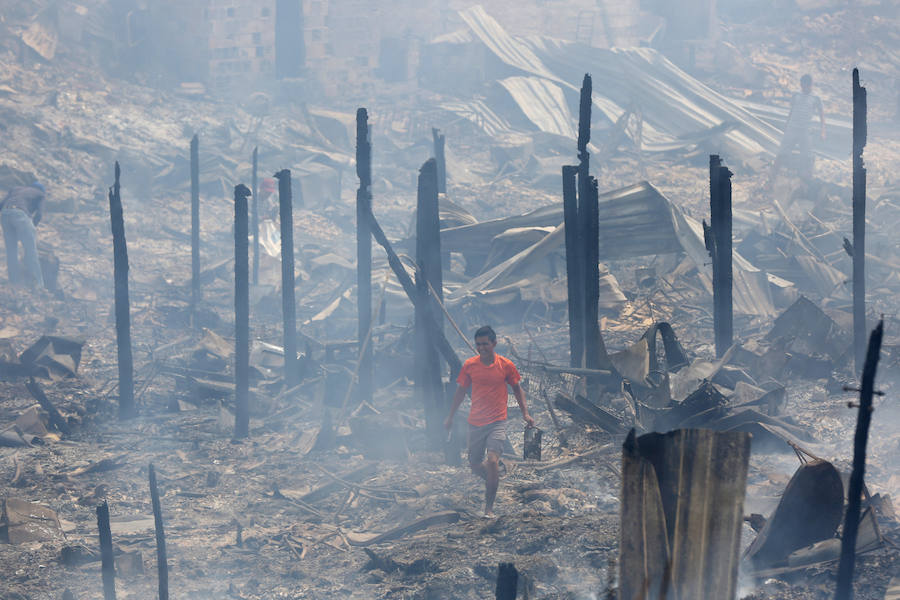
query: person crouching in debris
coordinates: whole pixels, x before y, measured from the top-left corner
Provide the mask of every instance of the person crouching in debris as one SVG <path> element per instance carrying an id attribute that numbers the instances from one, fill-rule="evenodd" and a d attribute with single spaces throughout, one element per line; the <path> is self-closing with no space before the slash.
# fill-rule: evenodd
<path id="1" fill-rule="evenodd" d="M 478 355 L 466 360 L 457 379 L 458 386 L 454 396 L 450 413 L 445 422 L 445 428 L 451 429 L 454 415 L 464 399 L 467 391 L 471 390 L 471 406 L 468 418 L 468 460 L 473 473 L 485 479 L 485 517 L 492 517 L 494 503 L 499 483 L 499 462 L 506 438 L 507 400 L 508 396 L 507 385 L 511 388 L 520 408 L 527 427 L 534 427 L 534 419 L 528 414 L 524 392 L 519 384 L 521 377 L 512 361 L 493 352 L 497 344 L 495 331 L 489 326 L 483 326 L 476 331 L 474 337 Z"/>
<path id="2" fill-rule="evenodd" d="M 812 152 L 810 133 L 810 124 L 813 118 L 817 113 L 821 126 L 820 136 L 824 140 L 826 136 L 825 120 L 823 104 L 820 98 L 812 93 L 812 78 L 808 73 L 801 77 L 801 91 L 792 97 L 790 110 L 782 141 L 773 166 L 772 178 L 790 161 L 794 148 L 798 150 L 800 155 L 801 173 L 804 177 L 810 178 L 813 173 L 814 158 Z"/>
<path id="3" fill-rule="evenodd" d="M 14 286 L 21 283 L 18 255 L 18 245 L 21 241 L 24 248 L 25 266 L 30 276 L 32 286 L 44 288 L 44 283 L 36 243 L 36 226 L 41 221 L 45 190 L 44 186 L 37 181 L 28 186 L 21 186 L 11 189 L 0 205 L 0 222 L 2 226 L 5 243 L 9 280 Z"/>

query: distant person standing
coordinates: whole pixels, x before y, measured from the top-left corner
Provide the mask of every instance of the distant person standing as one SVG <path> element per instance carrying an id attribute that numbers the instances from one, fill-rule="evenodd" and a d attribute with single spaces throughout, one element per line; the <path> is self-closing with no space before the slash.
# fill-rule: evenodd
<path id="1" fill-rule="evenodd" d="M 818 114 L 821 126 L 820 135 L 823 140 L 826 136 L 825 121 L 823 104 L 820 98 L 812 93 L 812 78 L 808 73 L 801 77 L 801 92 L 793 94 L 790 110 L 781 144 L 773 166 L 773 177 L 790 162 L 792 154 L 795 148 L 799 151 L 801 168 L 800 173 L 806 177 L 812 177 L 814 161 L 811 144 L 810 125 L 814 116 Z"/>
<path id="2" fill-rule="evenodd" d="M 25 267 L 30 277 L 30 285 L 45 288 L 36 243 L 36 227 L 42 217 L 45 189 L 41 183 L 35 182 L 30 185 L 12 188 L 0 205 L 0 222 L 2 226 L 5 243 L 9 281 L 14 285 L 20 285 L 22 281 L 18 257 L 18 245 L 20 241 L 24 248 Z"/>
<path id="3" fill-rule="evenodd" d="M 450 413 L 445 421 L 445 428 L 451 429 L 454 415 L 468 393 L 471 389 L 471 407 L 468 418 L 469 429 L 468 438 L 468 461 L 473 473 L 485 479 L 485 517 L 493 517 L 493 506 L 499 484 L 499 462 L 506 438 L 507 403 L 508 397 L 507 385 L 512 390 L 520 408 L 527 427 L 534 427 L 534 419 L 528 414 L 524 392 L 519 384 L 521 377 L 512 361 L 495 353 L 496 335 L 490 325 L 477 329 L 474 338 L 478 355 L 466 360 L 457 379 L 458 386 L 454 396 Z"/>

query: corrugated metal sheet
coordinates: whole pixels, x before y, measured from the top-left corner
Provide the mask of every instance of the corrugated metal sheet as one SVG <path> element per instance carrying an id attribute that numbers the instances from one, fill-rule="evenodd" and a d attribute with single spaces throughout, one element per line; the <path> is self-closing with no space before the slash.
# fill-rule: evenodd
<path id="1" fill-rule="evenodd" d="M 761 157 L 769 160 L 777 151 L 781 134 L 778 128 L 751 113 L 737 102 L 711 89 L 686 73 L 651 48 L 603 49 L 541 37 L 518 38 L 511 35 L 479 5 L 460 12 L 462 18 L 477 38 L 504 63 L 523 72 L 554 83 L 561 87 L 576 90 L 585 71 L 592 73 L 595 107 L 614 122 L 629 106 L 639 107 L 644 118 L 642 149 L 649 152 L 671 151 L 676 148 L 690 148 L 705 141 L 711 142 L 720 153 L 730 160 L 752 161 Z M 539 120 L 543 123 L 557 123 L 568 119 L 574 129 L 574 117 L 558 111 L 551 119 L 544 113 Z"/>
<path id="2" fill-rule="evenodd" d="M 577 136 L 576 121 L 571 114 L 562 89 L 550 80 L 537 77 L 528 77 L 520 76 L 507 78 L 499 82 L 507 91 L 528 119 L 541 131 L 573 139 Z"/>

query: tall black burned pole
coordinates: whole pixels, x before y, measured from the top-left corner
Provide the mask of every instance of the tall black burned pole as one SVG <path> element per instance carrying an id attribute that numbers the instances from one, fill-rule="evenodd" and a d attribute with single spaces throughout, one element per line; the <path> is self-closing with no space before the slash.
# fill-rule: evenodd
<path id="1" fill-rule="evenodd" d="M 858 69 L 854 68 L 852 75 L 853 95 L 852 195 L 853 245 L 852 265 L 853 269 L 853 316 L 855 364 L 857 371 L 861 370 L 865 357 L 866 338 L 865 307 L 865 225 L 866 203 L 866 170 L 864 164 L 863 153 L 867 140 L 867 95 L 866 88 L 860 86 Z"/>
<path id="2" fill-rule="evenodd" d="M 201 298 L 200 271 L 200 238 L 199 187 L 199 138 L 195 133 L 190 144 L 191 194 L 191 268 L 192 275 L 191 284 L 191 322 L 194 329 L 198 328 L 197 316 L 199 303 Z"/>
<path id="3" fill-rule="evenodd" d="M 297 367 L 296 317 L 293 230 L 291 176 L 291 172 L 288 168 L 273 175 L 279 181 L 279 204 L 281 243 L 282 284 L 283 329 L 284 343 L 284 376 L 286 385 L 291 388 L 298 383 L 299 373 Z"/>
<path id="4" fill-rule="evenodd" d="M 358 335 L 359 370 L 358 392 L 361 400 L 371 402 L 373 395 L 373 356 L 372 341 L 369 335 L 372 324 L 372 234 L 366 211 L 371 204 L 371 141 L 368 123 L 368 115 L 365 108 L 358 108 L 357 115 L 356 164 L 359 183 L 357 194 L 357 249 Z"/>
<path id="5" fill-rule="evenodd" d="M 235 268 L 235 402 L 236 406 L 234 438 L 239 439 L 246 438 L 249 434 L 249 379 L 250 361 L 249 318 L 250 307 L 249 302 L 248 198 L 251 192 L 245 185 L 240 184 L 234 187 L 234 216 Z"/>
<path id="6" fill-rule="evenodd" d="M 577 178 L 578 166 L 562 166 L 566 256 L 569 328 L 570 346 L 570 367 L 581 367 L 583 362 L 584 342 L 584 302 L 582 246 L 579 241 L 580 226 L 578 216 Z"/>
<path id="7" fill-rule="evenodd" d="M 440 373 L 440 360 L 432 327 L 442 327 L 442 315 L 436 301 L 442 301 L 442 276 L 438 192 L 438 172 L 436 159 L 428 159 L 420 169 L 418 180 L 416 224 L 416 259 L 418 267 L 416 275 L 416 285 L 418 300 L 415 306 L 416 349 L 415 364 L 415 380 L 417 396 L 424 402 L 429 437 L 437 446 L 444 438 L 441 426 L 443 416 L 446 411 Z M 428 287 L 436 291 L 437 299 L 432 299 Z"/>
<path id="8" fill-rule="evenodd" d="M 835 600 L 849 600 L 853 597 L 852 590 L 853 572 L 855 567 L 856 547 L 861 507 L 861 498 L 863 491 L 867 442 L 873 407 L 874 383 L 883 335 L 883 320 L 879 322 L 869 338 L 861 379 L 858 417 L 854 441 L 854 459 L 848 489 L 848 501 L 843 530 Z"/>
<path id="9" fill-rule="evenodd" d="M 704 225 L 705 245 L 711 257 L 713 270 L 714 322 L 714 332 L 716 352 L 717 357 L 722 357 L 733 343 L 733 267 L 732 196 L 731 171 L 723 165 L 718 155 L 710 155 L 709 170 L 710 192 L 710 226 Z"/>
<path id="10" fill-rule="evenodd" d="M 124 224 L 124 218 L 120 192 L 120 167 L 117 160 L 114 172 L 114 184 L 109 191 L 109 204 L 114 254 L 114 287 L 119 389 L 119 417 L 125 419 L 135 417 L 133 361 L 130 326 L 130 307 L 128 283 L 128 273 L 129 269 Z"/>
<path id="11" fill-rule="evenodd" d="M 258 147 L 254 147 L 252 155 L 252 168 L 251 191 L 252 202 L 251 217 L 251 230 L 253 238 L 253 244 L 252 283 L 257 286 L 259 282 L 259 217 L 258 194 Z"/>
<path id="12" fill-rule="evenodd" d="M 583 323 L 584 347 L 584 367 L 591 369 L 601 369 L 604 351 L 599 325 L 599 211 L 597 181 L 590 176 L 589 169 L 590 156 L 588 150 L 591 132 L 592 80 L 590 74 L 585 74 L 580 96 L 578 142 L 577 140 L 579 162 L 578 173 L 578 221 L 580 225 L 579 240 L 582 247 L 582 281 L 584 296 L 584 319 Z M 598 394 L 596 378 L 588 378 L 588 396 L 594 399 Z"/>

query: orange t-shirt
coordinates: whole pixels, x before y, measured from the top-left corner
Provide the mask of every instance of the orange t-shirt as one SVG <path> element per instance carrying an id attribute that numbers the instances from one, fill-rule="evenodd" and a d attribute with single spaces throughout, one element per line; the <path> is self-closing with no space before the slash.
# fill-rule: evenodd
<path id="1" fill-rule="evenodd" d="M 508 359 L 495 353 L 495 359 L 491 365 L 484 365 L 479 355 L 466 360 L 458 376 L 457 383 L 464 388 L 471 388 L 471 407 L 468 419 L 468 423 L 475 426 L 484 426 L 507 418 L 507 401 L 508 397 L 507 384 L 514 385 L 520 381 L 521 377 L 514 364 Z"/>

